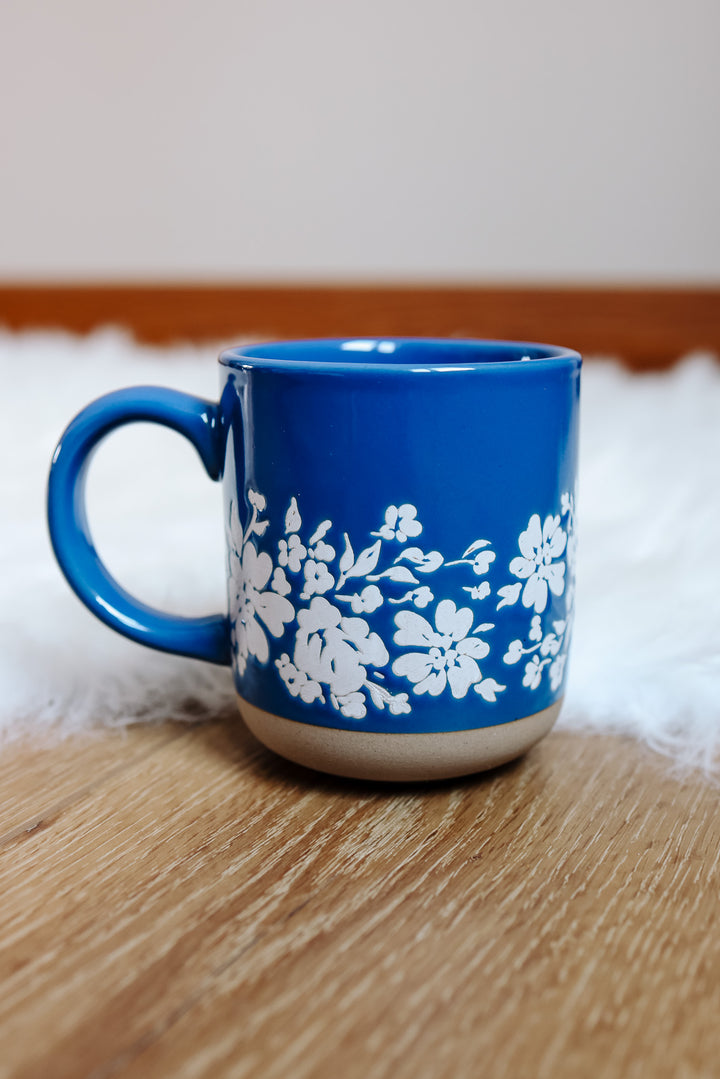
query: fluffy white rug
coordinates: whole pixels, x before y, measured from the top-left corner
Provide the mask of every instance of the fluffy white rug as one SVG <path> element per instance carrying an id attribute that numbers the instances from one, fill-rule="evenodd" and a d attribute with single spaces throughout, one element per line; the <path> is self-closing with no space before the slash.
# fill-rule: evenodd
<path id="1" fill-rule="evenodd" d="M 666 374 L 633 376 L 609 361 L 588 362 L 584 368 L 577 617 L 567 702 L 561 722 L 568 727 L 627 732 L 670 756 L 678 764 L 720 773 L 720 366 L 709 357 L 694 356 Z M 58 334 L 0 334 L 0 368 L 3 388 L 0 439 L 0 741 L 50 728 L 57 734 L 140 719 L 195 718 L 233 707 L 229 671 L 150 651 L 121 638 L 93 618 L 72 595 L 52 557 L 44 517 L 46 473 L 53 446 L 67 421 L 90 399 L 115 387 L 157 382 L 216 398 L 218 378 L 213 348 L 144 349 L 116 330 L 81 338 Z M 116 433 L 98 452 L 89 479 L 90 518 L 99 549 L 122 583 L 148 602 L 179 613 L 200 614 L 224 609 L 223 546 L 219 487 L 208 480 L 191 447 L 168 430 L 138 425 Z"/>

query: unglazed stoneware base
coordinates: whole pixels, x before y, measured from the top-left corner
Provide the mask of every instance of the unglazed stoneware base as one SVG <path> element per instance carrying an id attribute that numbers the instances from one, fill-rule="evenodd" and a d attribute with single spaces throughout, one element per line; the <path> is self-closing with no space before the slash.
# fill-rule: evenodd
<path id="1" fill-rule="evenodd" d="M 433 733 L 391 734 L 341 730 L 298 722 L 279 717 L 264 711 L 238 697 L 238 706 L 248 728 L 264 745 L 289 760 L 320 771 L 351 778 L 387 781 L 415 781 L 436 780 L 466 775 L 498 766 L 523 754 L 550 730 L 560 711 L 562 699 L 542 711 L 508 723 L 471 730 Z"/>

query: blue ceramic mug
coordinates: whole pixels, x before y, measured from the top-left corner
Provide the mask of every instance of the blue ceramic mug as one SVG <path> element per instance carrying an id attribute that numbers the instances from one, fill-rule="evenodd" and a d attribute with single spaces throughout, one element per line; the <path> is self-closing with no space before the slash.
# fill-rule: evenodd
<path id="1" fill-rule="evenodd" d="M 221 388 L 219 404 L 161 388 L 135 388 L 109 394 L 84 409 L 67 428 L 55 453 L 49 481 L 49 527 L 56 556 L 71 586 L 97 617 L 125 635 L 151 647 L 232 666 L 240 709 L 248 726 L 263 743 L 292 760 L 340 775 L 391 780 L 448 777 L 490 767 L 521 754 L 551 728 L 562 703 L 573 614 L 580 356 L 572 350 L 539 344 L 470 340 L 356 339 L 287 342 L 229 349 L 220 356 Z M 212 479 L 223 479 L 229 612 L 195 620 L 168 616 L 137 602 L 112 579 L 93 546 L 85 514 L 84 483 L 91 451 L 104 436 L 121 424 L 150 420 L 173 428 L 192 441 Z"/>

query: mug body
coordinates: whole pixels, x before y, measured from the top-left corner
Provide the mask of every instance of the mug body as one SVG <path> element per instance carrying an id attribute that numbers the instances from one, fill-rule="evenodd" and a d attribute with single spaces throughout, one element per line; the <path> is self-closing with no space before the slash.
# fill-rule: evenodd
<path id="1" fill-rule="evenodd" d="M 572 625 L 575 571 L 575 513 L 580 357 L 570 350 L 526 343 L 411 339 L 287 342 L 232 349 L 222 353 L 220 418 L 225 438 L 224 495 L 233 672 L 241 713 L 253 733 L 270 748 L 299 763 L 342 775 L 376 779 L 423 779 L 465 774 L 498 764 L 522 753 L 550 729 L 562 702 Z"/>

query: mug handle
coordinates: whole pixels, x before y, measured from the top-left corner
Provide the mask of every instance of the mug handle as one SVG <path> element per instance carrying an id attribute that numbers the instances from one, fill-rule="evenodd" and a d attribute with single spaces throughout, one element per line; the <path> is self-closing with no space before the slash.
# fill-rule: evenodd
<path id="1" fill-rule="evenodd" d="M 231 664 L 230 630 L 227 616 L 219 614 L 200 618 L 188 618 L 165 614 L 135 599 L 115 581 L 96 552 L 88 525 L 85 502 L 85 482 L 92 453 L 103 438 L 117 427 L 133 422 L 150 421 L 171 428 L 185 436 L 196 449 L 210 477 L 215 481 L 222 477 L 224 445 L 218 405 L 194 396 L 166 388 L 148 386 L 119 390 L 97 399 L 78 414 L 63 433 L 54 453 L 48 483 L 48 525 L 55 555 L 67 580 L 80 599 L 98 618 L 123 635 L 152 648 L 224 665 Z"/>

